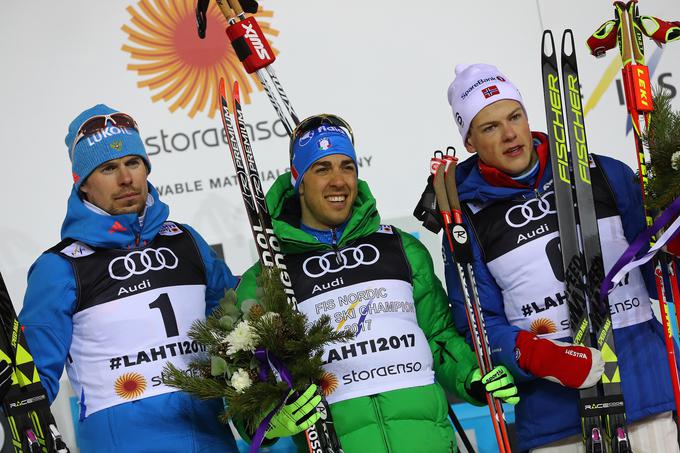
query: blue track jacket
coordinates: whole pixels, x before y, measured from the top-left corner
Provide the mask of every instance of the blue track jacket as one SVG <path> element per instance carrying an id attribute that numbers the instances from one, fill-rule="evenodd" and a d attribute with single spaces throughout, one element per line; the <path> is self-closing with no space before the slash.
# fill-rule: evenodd
<path id="1" fill-rule="evenodd" d="M 181 391 L 177 391 L 113 406 L 94 413 L 79 421 L 77 428 L 80 452 L 131 452 L 187 452 L 238 451 L 230 430 L 219 423 L 216 417 L 222 408 L 221 401 L 200 401 Z M 71 264 L 58 254 L 48 252 L 41 255 L 29 270 L 28 287 L 19 319 L 25 328 L 25 335 L 43 383 L 51 402 L 59 391 L 59 382 L 72 341 L 73 327 L 72 317 L 75 311 L 76 298 L 76 284 Z M 137 213 L 111 216 L 94 212 L 85 205 L 74 189 L 69 197 L 67 212 L 61 231 L 61 239 L 75 239 L 93 247 L 127 249 L 153 240 L 168 217 L 169 207 L 159 199 L 157 190 L 149 183 L 149 196 L 143 226 L 139 222 Z M 223 296 L 225 288 L 235 288 L 237 281 L 228 268 L 196 231 L 185 225 L 198 247 L 205 266 L 206 278 L 206 314 L 212 310 Z M 114 222 L 123 227 L 111 229 Z"/>
<path id="2" fill-rule="evenodd" d="M 511 325 L 506 316 L 501 289 L 483 258 L 478 237 L 471 233 L 474 258 L 474 269 L 494 363 L 505 365 L 513 374 L 519 389 L 521 400 L 515 409 L 517 434 L 521 451 L 525 451 L 581 432 L 577 403 L 577 391 L 534 376 L 519 368 L 515 356 L 515 343 L 519 328 Z M 654 414 L 674 410 L 674 405 L 663 338 L 662 325 L 653 318 L 643 322 L 614 330 L 616 350 L 618 357 L 628 422 L 633 422 Z M 624 163 L 611 158 L 597 155 L 597 160 L 612 190 L 626 240 L 630 243 L 645 228 L 640 191 L 636 176 Z M 529 199 L 536 197 L 533 189 L 527 189 L 492 186 L 480 174 L 476 155 L 458 165 L 456 176 L 461 203 L 469 202 L 487 206 L 495 202 L 522 197 Z M 444 254 L 446 282 L 457 328 L 469 334 L 463 297 L 455 265 L 445 243 Z M 645 267 L 642 272 L 647 291 L 655 297 L 656 291 L 651 267 Z M 543 187 L 553 179 L 549 161 L 537 187 Z M 534 275 L 528 279 L 538 282 L 551 271 L 548 267 L 545 276 Z M 571 337 L 565 337 L 563 341 L 571 342 Z"/>

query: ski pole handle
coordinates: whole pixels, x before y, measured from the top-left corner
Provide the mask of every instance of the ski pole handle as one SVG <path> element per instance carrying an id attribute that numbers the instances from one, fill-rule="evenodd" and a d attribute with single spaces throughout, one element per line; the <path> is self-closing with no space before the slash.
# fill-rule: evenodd
<path id="1" fill-rule="evenodd" d="M 224 0 L 229 3 L 230 7 L 235 11 L 236 15 L 240 16 L 244 15 L 244 12 L 242 8 L 239 0 Z"/>
<path id="2" fill-rule="evenodd" d="M 448 227 L 452 222 L 450 207 L 444 184 L 444 162 L 442 158 L 432 157 L 430 164 L 430 168 L 433 175 L 433 185 L 438 207 L 444 221 L 445 229 L 448 229 Z"/>
<path id="3" fill-rule="evenodd" d="M 445 175 L 445 185 L 447 196 L 454 220 L 454 223 L 458 225 L 462 224 L 462 220 L 461 207 L 457 190 L 455 175 L 455 171 L 458 160 L 455 156 L 445 155 L 443 160 L 446 162 Z"/>
<path id="4" fill-rule="evenodd" d="M 224 0 L 216 0 L 216 2 L 220 10 L 224 16 L 228 21 L 234 18 L 235 14 L 228 3 Z"/>

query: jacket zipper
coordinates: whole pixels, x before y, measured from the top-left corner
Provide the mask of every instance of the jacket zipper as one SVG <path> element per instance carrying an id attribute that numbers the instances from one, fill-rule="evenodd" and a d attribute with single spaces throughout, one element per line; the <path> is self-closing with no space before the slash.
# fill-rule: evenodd
<path id="1" fill-rule="evenodd" d="M 388 453 L 391 451 L 388 444 L 387 440 L 387 436 L 384 430 L 384 421 L 379 407 L 375 400 L 377 396 L 371 395 L 369 398 L 374 409 L 375 414 L 378 420 L 378 424 L 380 431 L 385 447 L 385 451 Z"/>
<path id="2" fill-rule="evenodd" d="M 335 251 L 337 264 L 343 264 L 343 257 L 339 251 L 338 247 L 337 232 L 337 228 L 333 227 L 331 229 L 332 243 L 332 247 L 334 251 Z"/>

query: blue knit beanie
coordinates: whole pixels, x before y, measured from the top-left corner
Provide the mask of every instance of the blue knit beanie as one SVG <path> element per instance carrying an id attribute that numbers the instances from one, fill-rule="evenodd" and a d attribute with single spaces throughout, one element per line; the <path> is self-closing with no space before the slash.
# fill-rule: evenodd
<path id="1" fill-rule="evenodd" d="M 357 162 L 355 150 L 351 140 L 347 133 L 341 128 L 325 123 L 314 129 L 309 130 L 300 136 L 295 138 L 293 145 L 293 152 L 291 168 L 291 182 L 295 190 L 298 191 L 304 175 L 314 162 L 328 155 L 339 154 L 345 155 L 351 158 L 354 162 L 358 172 Z"/>
<path id="2" fill-rule="evenodd" d="M 107 120 L 106 128 L 91 135 L 82 137 L 76 145 L 71 156 L 72 145 L 83 123 L 92 117 L 99 115 L 107 115 L 120 112 L 103 104 L 99 104 L 80 113 L 70 124 L 65 141 L 72 165 L 72 174 L 76 190 L 78 190 L 85 179 L 100 165 L 107 161 L 131 155 L 136 155 L 142 157 L 150 173 L 151 166 L 139 133 L 136 129 L 116 126 L 113 121 Z"/>

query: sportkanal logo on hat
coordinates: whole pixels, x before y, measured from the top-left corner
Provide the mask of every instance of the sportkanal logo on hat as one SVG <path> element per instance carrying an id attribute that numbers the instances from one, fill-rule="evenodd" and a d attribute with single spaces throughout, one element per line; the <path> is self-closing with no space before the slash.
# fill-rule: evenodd
<path id="1" fill-rule="evenodd" d="M 327 138 L 323 138 L 318 141 L 318 149 L 322 151 L 325 151 L 329 149 L 332 145 L 331 141 Z"/>
<path id="2" fill-rule="evenodd" d="M 127 10 L 131 17 L 129 23 L 120 27 L 128 36 L 128 42 L 122 46 L 122 50 L 129 53 L 132 61 L 126 67 L 140 76 L 137 87 L 147 88 L 154 94 L 150 97 L 153 103 L 162 100 L 170 104 L 168 108 L 172 113 L 179 108 L 188 109 L 188 115 L 193 118 L 199 111 L 207 113 L 211 119 L 220 109 L 214 85 L 219 75 L 230 81 L 238 81 L 241 88 L 241 98 L 243 103 L 250 103 L 250 96 L 257 84 L 255 74 L 248 75 L 225 37 L 226 20 L 215 2 L 210 3 L 206 14 L 207 30 L 205 39 L 198 38 L 195 14 L 195 0 L 174 0 L 170 8 L 166 0 L 142 0 L 137 2 L 137 8 L 128 5 Z M 259 24 L 264 34 L 270 38 L 279 32 L 263 20 Z M 256 16 L 271 18 L 274 12 L 260 9 Z"/>
<path id="3" fill-rule="evenodd" d="M 311 131 L 308 131 L 300 137 L 299 142 L 299 146 L 306 146 L 309 142 L 314 136 L 315 135 L 313 130 L 309 130 Z"/>

